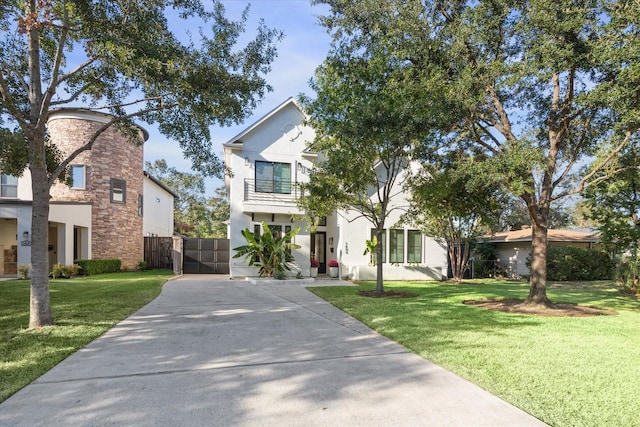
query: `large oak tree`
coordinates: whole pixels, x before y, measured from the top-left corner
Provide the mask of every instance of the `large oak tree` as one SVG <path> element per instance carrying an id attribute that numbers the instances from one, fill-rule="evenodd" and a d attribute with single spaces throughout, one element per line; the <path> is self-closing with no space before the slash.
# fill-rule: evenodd
<path id="1" fill-rule="evenodd" d="M 330 6 L 330 12 L 320 19 L 334 37 L 334 45 L 347 52 L 349 61 L 387 62 L 390 75 L 405 76 L 397 79 L 398 91 L 406 95 L 393 108 L 410 112 L 424 151 L 479 151 L 486 157 L 492 177 L 525 203 L 531 220 L 533 247 L 528 303 L 549 305 L 546 290 L 546 262 L 548 221 L 551 203 L 581 191 L 591 182 L 608 179 L 609 174 L 598 174 L 624 147 L 637 142 L 640 123 L 640 33 L 640 3 L 627 0 L 487 0 L 377 1 L 319 0 Z M 589 160 L 596 149 L 607 148 L 587 174 L 579 174 L 577 165 Z M 428 133 L 419 129 L 431 120 L 441 119 Z M 423 100 L 419 102 L 413 92 L 422 92 Z"/>
<path id="2" fill-rule="evenodd" d="M 2 153 L 9 152 L 17 155 L 3 158 L 0 167 L 5 171 L 20 175 L 27 166 L 31 173 L 33 197 L 31 305 L 29 327 L 52 325 L 54 320 L 49 304 L 47 256 L 49 199 L 49 190 L 77 155 L 89 149 L 106 129 L 114 126 L 134 138 L 137 133 L 133 119 L 156 125 L 163 134 L 177 142 L 196 169 L 206 175 L 221 176 L 224 167 L 211 149 L 209 127 L 214 124 L 225 125 L 239 122 L 246 117 L 269 88 L 264 78 L 276 53 L 275 43 L 281 34 L 260 24 L 256 37 L 240 48 L 235 48 L 243 33 L 248 11 L 236 22 L 227 19 L 221 2 L 215 0 L 205 6 L 200 0 L 27 0 L 2 2 L 0 11 L 0 125 L 23 137 L 5 139 Z M 114 117 L 73 153 L 64 157 L 47 145 L 47 121 L 51 110 L 79 106 L 110 114 Z"/>

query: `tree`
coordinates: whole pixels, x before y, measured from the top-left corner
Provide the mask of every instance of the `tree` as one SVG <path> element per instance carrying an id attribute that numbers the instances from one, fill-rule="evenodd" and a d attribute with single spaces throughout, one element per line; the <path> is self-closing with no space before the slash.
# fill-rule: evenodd
<path id="1" fill-rule="evenodd" d="M 407 130 L 411 123 L 406 121 L 407 112 L 394 107 L 401 94 L 395 90 L 396 84 L 386 71 L 390 68 L 384 61 L 373 62 L 362 58 L 350 58 L 355 53 L 335 42 L 328 57 L 317 70 L 310 84 L 318 96 L 314 99 L 303 97 L 302 102 L 309 117 L 308 123 L 316 130 L 316 137 L 310 147 L 320 154 L 309 183 L 301 186 L 306 196 L 300 199 L 300 205 L 313 217 L 326 216 L 338 210 L 355 212 L 356 218 L 364 217 L 371 223 L 376 233 L 376 259 L 383 259 L 382 234 L 385 228 L 385 223 L 394 210 L 407 208 L 392 203 L 392 199 L 397 195 L 410 164 L 410 150 L 413 136 Z M 376 262 L 376 292 L 383 293 L 383 263 Z"/>
<path id="2" fill-rule="evenodd" d="M 633 256 L 637 257 L 640 244 L 640 153 L 636 145 L 626 148 L 616 160 L 609 165 L 609 169 L 619 171 L 613 178 L 603 181 L 588 188 L 584 193 L 585 203 L 589 212 L 589 218 L 600 224 L 596 227 L 600 231 L 602 242 L 610 248 L 619 252 L 630 251 Z M 600 175 L 608 174 L 608 171 L 599 171 Z"/>
<path id="3" fill-rule="evenodd" d="M 433 161 L 425 165 L 422 173 L 412 178 L 406 189 L 412 193 L 411 207 L 405 219 L 417 225 L 425 234 L 440 238 L 448 243 L 449 259 L 454 280 L 461 282 L 471 262 L 470 256 L 479 236 L 495 229 L 499 220 L 501 208 L 505 202 L 500 186 L 486 175 L 482 169 L 483 164 L 468 156 L 459 153 L 452 157 L 446 157 L 437 162 Z"/>
<path id="4" fill-rule="evenodd" d="M 32 181 L 32 264 L 30 328 L 54 324 L 49 302 L 47 254 L 48 234 L 49 190 L 78 154 L 90 149 L 105 129 L 113 127 L 128 135 L 133 143 L 140 143 L 132 119 L 158 125 L 160 132 L 178 142 L 195 169 L 209 176 L 222 176 L 223 166 L 211 149 L 209 126 L 237 123 L 246 117 L 269 88 L 264 77 L 275 54 L 274 42 L 280 37 L 279 32 L 260 26 L 257 37 L 241 49 L 234 50 L 247 18 L 247 9 L 238 23 L 225 18 L 222 3 L 214 0 L 208 9 L 199 1 L 150 1 L 122 2 L 114 0 L 32 0 L 3 2 L 0 12 L 0 113 L 3 127 L 10 125 L 18 128 L 25 138 L 14 141 L 13 151 L 25 154 L 14 159 L 13 170 L 23 171 L 28 165 Z M 47 168 L 47 121 L 51 110 L 76 106 L 108 113 L 113 116 L 76 151 L 56 160 L 55 167 Z M 169 27 L 168 13 L 193 25 L 197 20 L 203 27 L 198 34 L 200 39 L 183 41 Z"/>
<path id="5" fill-rule="evenodd" d="M 299 231 L 299 226 L 282 235 L 274 234 L 266 223 L 262 221 L 262 234 L 257 235 L 247 228 L 241 231 L 248 244 L 232 249 L 237 252 L 232 258 L 243 258 L 249 262 L 248 266 L 259 266 L 259 277 L 273 277 L 279 273 L 283 273 L 291 270 L 290 263 L 294 261 L 294 257 L 291 252 L 292 249 L 298 249 L 302 246 L 290 242 Z"/>
<path id="6" fill-rule="evenodd" d="M 546 291 L 546 258 L 548 221 L 551 204 L 569 195 L 578 193 L 591 183 L 608 179 L 596 174 L 625 147 L 637 142 L 639 121 L 640 45 L 640 4 L 631 1 L 557 0 L 403 1 L 399 0 L 350 2 L 342 0 L 325 0 L 331 9 L 322 21 L 332 32 L 341 45 L 355 47 L 353 56 L 386 63 L 389 68 L 408 77 L 397 89 L 404 94 L 411 94 L 411 88 L 421 91 L 428 102 L 416 103 L 414 96 L 399 98 L 395 108 L 411 111 L 414 124 L 420 127 L 436 118 L 444 119 L 421 139 L 423 151 L 456 151 L 473 149 L 483 153 L 493 170 L 493 177 L 525 203 L 531 220 L 533 253 L 528 304 L 550 305 Z M 593 155 L 597 147 L 608 147 L 588 174 L 579 174 L 576 165 Z"/>
<path id="7" fill-rule="evenodd" d="M 521 198 L 513 197 L 506 201 L 505 206 L 500 219 L 500 229 L 505 231 L 522 229 L 523 226 L 531 226 L 531 218 L 527 206 Z M 580 221 L 576 216 L 578 215 L 575 209 L 571 209 L 562 205 L 550 206 L 548 221 L 548 229 L 568 228 L 575 224 L 575 221 Z"/>
<path id="8" fill-rule="evenodd" d="M 179 196 L 174 199 L 174 230 L 176 234 L 192 237 L 226 238 L 226 225 L 224 221 L 229 220 L 229 205 L 224 187 L 216 189 L 217 197 L 206 198 L 206 186 L 204 178 L 201 174 L 182 172 L 173 167 L 169 167 L 164 159 L 159 159 L 152 163 L 146 161 L 146 170 Z"/>
<path id="9" fill-rule="evenodd" d="M 207 202 L 207 208 L 209 212 L 211 229 L 210 237 L 223 239 L 227 238 L 227 223 L 230 217 L 230 205 L 227 193 L 226 188 L 223 186 L 215 189 L 216 197 L 210 197 Z"/>

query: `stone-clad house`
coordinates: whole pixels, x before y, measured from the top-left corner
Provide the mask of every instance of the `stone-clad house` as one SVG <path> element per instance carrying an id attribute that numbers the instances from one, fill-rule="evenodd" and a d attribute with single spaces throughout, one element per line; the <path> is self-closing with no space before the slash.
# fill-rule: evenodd
<path id="1" fill-rule="evenodd" d="M 72 185 L 57 182 L 51 189 L 49 224 L 49 266 L 58 263 L 69 265 L 76 259 L 121 258 L 123 268 L 135 268 L 143 258 L 143 235 L 168 236 L 173 235 L 173 209 L 174 193 L 143 171 L 143 144 L 149 136 L 145 129 L 139 128 L 140 144 L 132 144 L 112 126 L 101 134 L 90 151 L 80 154 L 70 166 Z M 4 256 L 0 269 L 0 274 L 15 275 L 18 264 L 30 264 L 31 210 L 31 175 L 27 169 L 21 178 L 0 174 L 0 252 Z M 47 124 L 51 140 L 64 153 L 70 153 L 85 142 L 101 126 L 110 120 L 111 116 L 82 109 L 66 109 L 51 113 Z"/>

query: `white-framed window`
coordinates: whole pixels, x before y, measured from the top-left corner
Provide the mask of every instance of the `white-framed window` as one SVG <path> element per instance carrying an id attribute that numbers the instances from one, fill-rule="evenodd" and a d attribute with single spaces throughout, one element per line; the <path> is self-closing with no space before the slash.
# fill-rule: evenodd
<path id="1" fill-rule="evenodd" d="M 76 189 L 86 189 L 86 169 L 84 165 L 71 165 L 70 169 L 71 177 L 71 188 Z"/>
<path id="2" fill-rule="evenodd" d="M 126 181 L 121 179 L 111 178 L 110 183 L 110 201 L 113 203 L 126 203 Z"/>
<path id="3" fill-rule="evenodd" d="M 18 178 L 14 176 L 4 174 L 0 174 L 0 197 L 13 198 L 17 198 L 17 190 Z"/>

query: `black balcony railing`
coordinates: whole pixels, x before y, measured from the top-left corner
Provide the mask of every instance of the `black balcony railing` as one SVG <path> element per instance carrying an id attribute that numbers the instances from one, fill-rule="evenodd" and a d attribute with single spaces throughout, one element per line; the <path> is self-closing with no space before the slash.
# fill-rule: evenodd
<path id="1" fill-rule="evenodd" d="M 248 201 L 269 203 L 270 202 L 295 204 L 295 202 L 302 194 L 301 190 L 298 183 L 279 181 L 267 180 L 245 179 L 244 184 L 244 201 Z"/>

